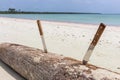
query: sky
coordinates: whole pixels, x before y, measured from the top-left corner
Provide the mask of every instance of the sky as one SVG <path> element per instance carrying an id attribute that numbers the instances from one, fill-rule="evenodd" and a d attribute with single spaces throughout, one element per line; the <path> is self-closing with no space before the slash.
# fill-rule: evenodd
<path id="1" fill-rule="evenodd" d="M 98 13 L 120 13 L 120 0 L 1 0 L 0 3 L 0 10 L 8 10 L 8 8 L 14 8 L 17 10 L 21 9 L 19 10 L 23 11 L 32 11 L 47 12 L 83 12 Z"/>

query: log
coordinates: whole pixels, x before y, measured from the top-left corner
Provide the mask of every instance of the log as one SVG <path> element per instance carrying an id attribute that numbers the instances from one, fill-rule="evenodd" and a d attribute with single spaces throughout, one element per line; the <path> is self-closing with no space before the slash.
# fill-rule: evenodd
<path id="1" fill-rule="evenodd" d="M 113 72 L 109 70 L 103 68 L 97 67 L 93 65 L 88 64 L 86 65 L 82 65 L 82 62 L 68 57 L 66 57 L 52 53 L 47 53 L 49 54 L 44 53 L 42 50 L 25 46 L 17 44 L 5 43 L 1 44 L 0 45 L 0 59 L 12 68 L 17 72 L 28 80 L 120 80 L 120 74 L 118 73 Z"/>

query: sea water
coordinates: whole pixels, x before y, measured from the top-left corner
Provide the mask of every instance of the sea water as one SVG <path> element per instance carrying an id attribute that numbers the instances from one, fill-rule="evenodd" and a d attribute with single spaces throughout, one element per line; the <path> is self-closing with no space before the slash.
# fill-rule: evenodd
<path id="1" fill-rule="evenodd" d="M 81 23 L 94 24 L 105 23 L 103 24 L 109 25 L 120 26 L 120 14 L 0 14 L 0 17 L 5 17 L 18 18 L 33 19 L 37 20 L 38 19 L 42 20 L 55 21 L 70 22 L 77 23 Z"/>

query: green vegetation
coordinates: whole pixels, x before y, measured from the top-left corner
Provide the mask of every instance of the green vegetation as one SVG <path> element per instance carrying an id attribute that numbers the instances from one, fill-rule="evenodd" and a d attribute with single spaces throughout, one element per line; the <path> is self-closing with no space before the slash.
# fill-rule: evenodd
<path id="1" fill-rule="evenodd" d="M 99 13 L 85 13 L 73 12 L 27 12 L 23 11 L 19 12 L 15 11 L 15 12 L 4 11 L 0 11 L 0 14 L 101 14 Z"/>
<path id="2" fill-rule="evenodd" d="M 15 8 L 9 8 L 8 11 L 0 11 L 0 14 L 101 14 L 99 13 L 87 13 L 73 12 L 33 12 L 21 11 L 19 8 L 18 12 Z"/>

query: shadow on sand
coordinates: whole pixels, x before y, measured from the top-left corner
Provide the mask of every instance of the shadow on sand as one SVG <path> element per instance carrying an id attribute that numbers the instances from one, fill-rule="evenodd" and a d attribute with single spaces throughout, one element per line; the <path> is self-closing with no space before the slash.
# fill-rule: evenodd
<path id="1" fill-rule="evenodd" d="M 1 66 L 0 73 L 1 73 L 6 76 L 4 77 L 7 78 L 2 80 L 7 80 L 8 78 L 9 77 L 5 75 L 10 75 L 13 79 L 14 80 L 27 80 L 21 76 L 11 68 L 2 61 L 0 59 L 0 68 Z M 2 70 L 2 69 L 5 71 L 4 73 Z"/>

